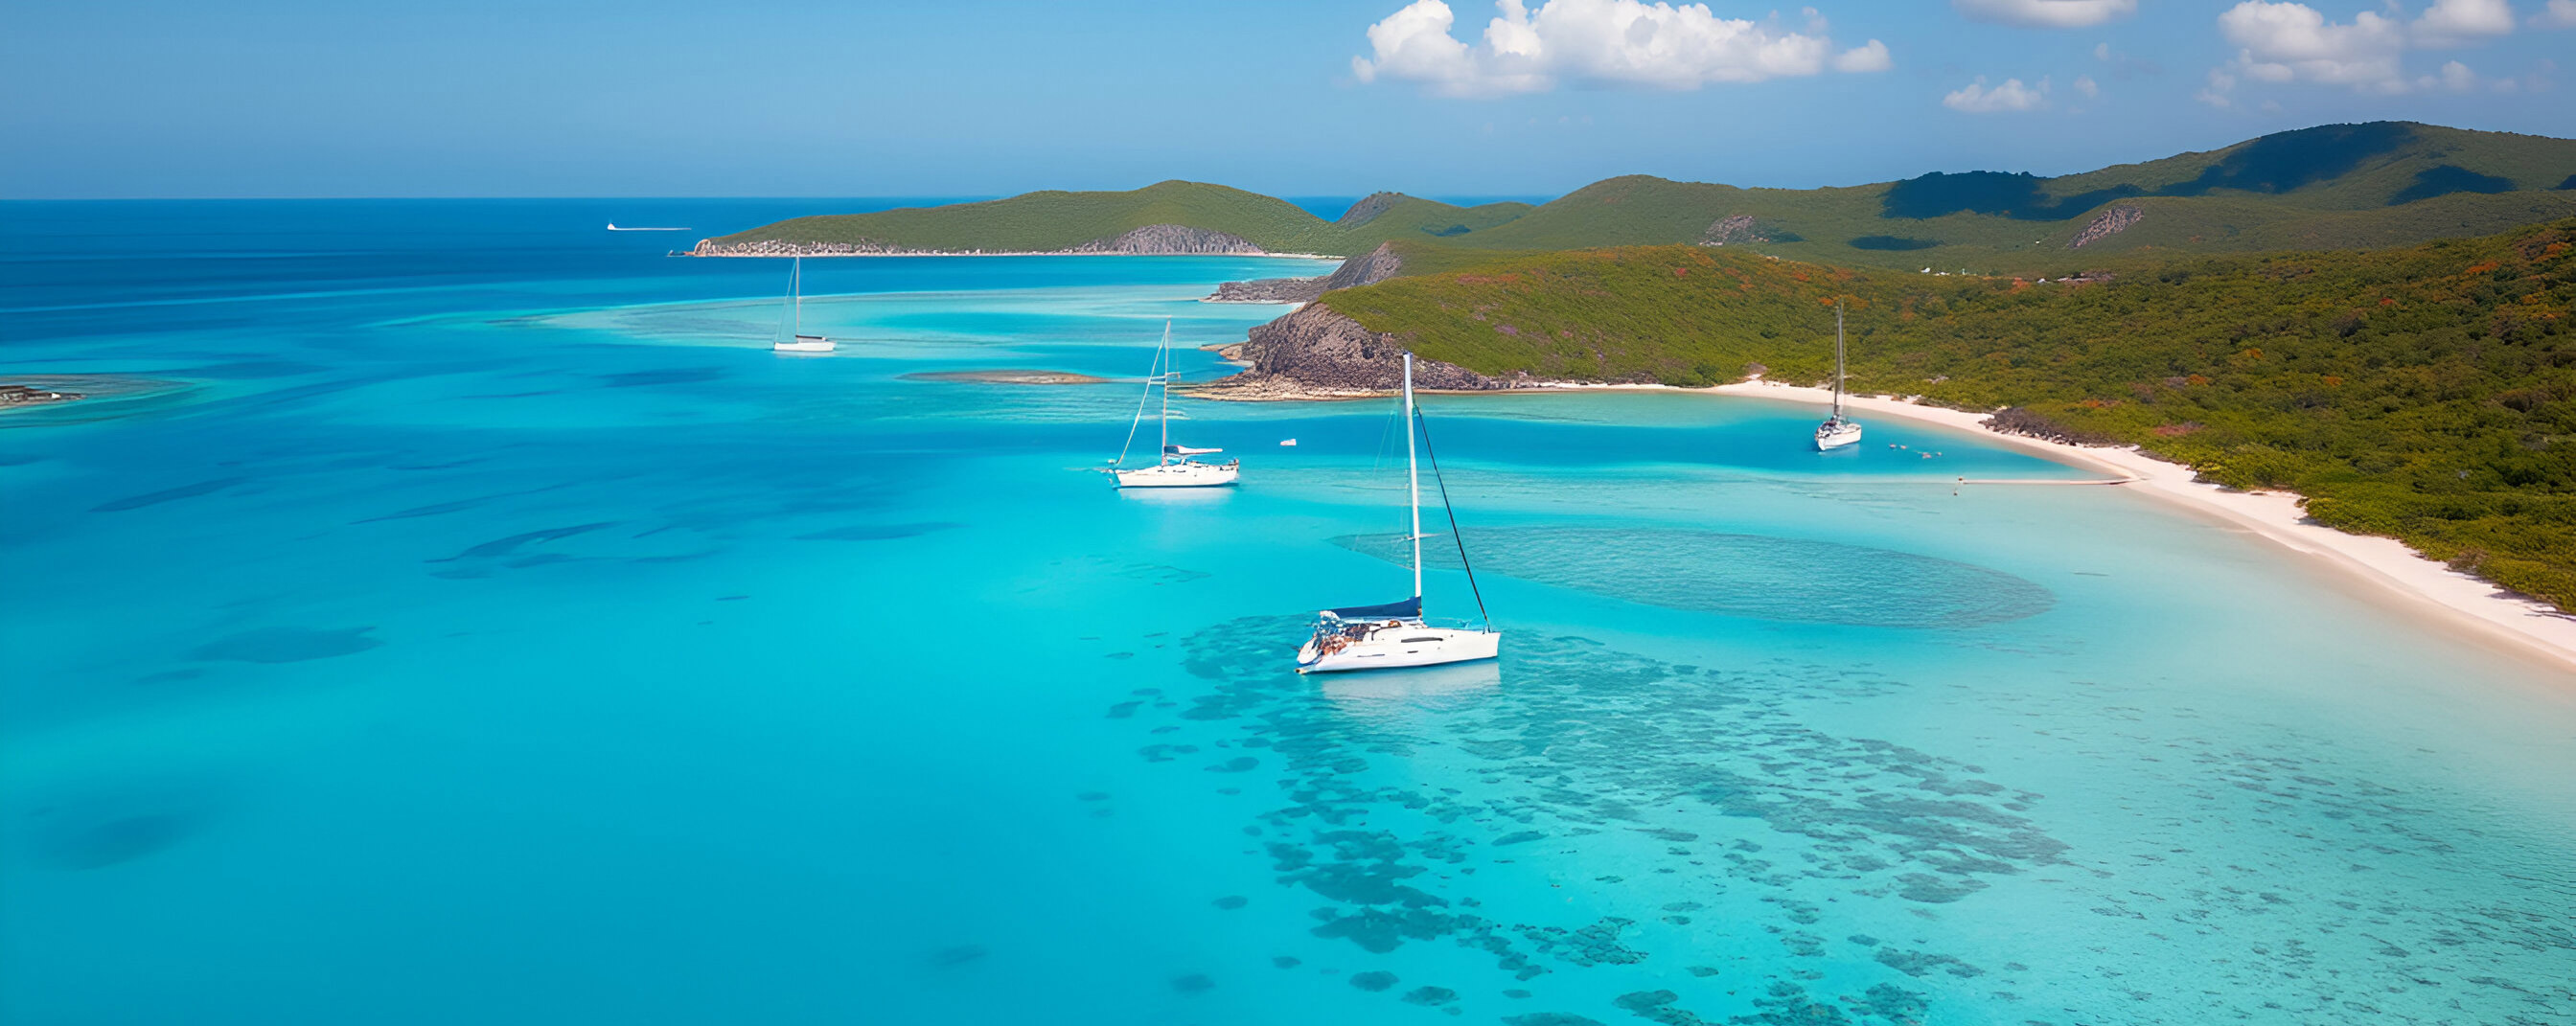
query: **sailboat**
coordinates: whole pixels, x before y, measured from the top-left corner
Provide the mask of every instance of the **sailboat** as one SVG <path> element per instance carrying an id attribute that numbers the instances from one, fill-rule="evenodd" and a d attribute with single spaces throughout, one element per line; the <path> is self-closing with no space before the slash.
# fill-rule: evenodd
<path id="1" fill-rule="evenodd" d="M 1146 379 L 1146 394 L 1141 397 L 1128 439 L 1110 468 L 1119 488 L 1171 488 L 1216 487 L 1238 483 L 1240 459 L 1219 464 L 1201 463 L 1192 457 L 1220 453 L 1220 448 L 1195 448 L 1173 444 L 1170 437 L 1169 387 L 1176 374 L 1171 370 L 1170 349 L 1171 323 L 1167 320 L 1152 372 Z M 1155 398 L 1158 392 L 1161 400 L 1159 417 L 1160 457 L 1155 465 L 1133 468 L 1122 467 L 1140 424 L 1146 401 Z"/>
<path id="2" fill-rule="evenodd" d="M 1864 431 L 1860 424 L 1845 418 L 1843 409 L 1844 385 L 1846 377 L 1843 305 L 1837 302 L 1836 373 L 1834 379 L 1834 395 L 1831 416 L 1819 425 L 1814 434 L 1814 444 L 1819 451 L 1828 451 L 1858 443 Z"/>
<path id="3" fill-rule="evenodd" d="M 794 258 L 791 268 L 791 312 L 784 337 L 774 343 L 772 351 L 786 353 L 820 353 L 833 351 L 836 343 L 822 335 L 801 334 L 801 256 Z"/>
<path id="4" fill-rule="evenodd" d="M 1323 610 L 1297 656 L 1298 673 L 1315 673 L 1427 666 L 1497 657 L 1501 635 L 1492 629 L 1489 616 L 1482 627 L 1431 625 L 1423 617 L 1421 504 L 1415 434 L 1419 426 L 1425 443 L 1429 436 L 1415 403 L 1412 382 L 1412 354 L 1405 353 L 1402 399 L 1407 425 L 1407 457 L 1411 534 L 1413 592 L 1410 598 L 1398 602 Z M 1441 482 L 1442 499 L 1465 567 L 1466 552 Z M 1471 566 L 1466 566 L 1471 591 L 1475 591 Z M 1477 592 L 1478 611 L 1483 614 L 1481 595 Z M 1435 452 L 1432 458 L 1436 481 L 1438 472 Z"/>

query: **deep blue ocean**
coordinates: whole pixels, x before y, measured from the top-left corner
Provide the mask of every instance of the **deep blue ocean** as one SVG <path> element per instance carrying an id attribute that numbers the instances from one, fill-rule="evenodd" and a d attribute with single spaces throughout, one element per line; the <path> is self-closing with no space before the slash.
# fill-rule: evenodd
<path id="1" fill-rule="evenodd" d="M 2539 1024 L 2576 1022 L 2576 685 L 2563 672 L 2442 629 L 2297 553 L 2114 487 L 2025 485 L 2086 475 L 1964 434 L 1876 421 L 1856 451 L 1810 452 L 1813 406 L 1672 392 L 1427 397 L 1425 410 L 1504 657 L 1425 673 L 1301 679 L 1290 662 L 1314 609 L 1402 598 L 1402 432 L 1387 403 L 1176 403 L 1175 440 L 1243 457 L 1242 487 L 1216 493 L 1120 494 L 1098 470 L 1121 446 L 1166 319 L 1191 379 L 1228 372 L 1212 351 L 1284 308 L 1199 303 L 1219 281 L 1322 272 L 1329 264 L 1236 257 L 807 260 L 803 324 L 842 340 L 830 356 L 777 356 L 787 263 L 667 257 L 698 239 L 789 216 L 897 200 L 0 203 L 0 378 L 89 391 L 87 401 L 0 414 L 0 1019 L 38 1024 L 1021 1023 Z M 1106 383 L 1028 386 L 907 376 L 970 370 L 1071 370 Z M 1454 555 L 1432 565 L 1431 615 L 1475 615 Z"/>

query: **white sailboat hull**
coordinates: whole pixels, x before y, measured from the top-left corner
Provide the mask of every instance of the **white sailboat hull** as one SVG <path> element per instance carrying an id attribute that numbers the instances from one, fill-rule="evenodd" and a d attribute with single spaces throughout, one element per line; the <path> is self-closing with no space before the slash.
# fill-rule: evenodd
<path id="1" fill-rule="evenodd" d="M 1816 448 L 1820 451 L 1827 451 L 1855 444 L 1861 440 L 1863 432 L 1861 424 L 1847 421 L 1828 421 L 1817 429 L 1814 439 Z"/>
<path id="2" fill-rule="evenodd" d="M 797 336 L 790 340 L 777 342 L 773 346 L 773 351 L 789 353 L 821 353 L 834 351 L 835 343 L 827 338 L 812 336 Z"/>
<path id="3" fill-rule="evenodd" d="M 1501 633 L 1433 627 L 1414 622 L 1374 629 L 1368 637 L 1349 641 L 1331 652 L 1322 651 L 1320 641 L 1311 637 L 1299 651 L 1297 668 L 1299 673 L 1326 673 L 1427 666 L 1497 658 Z"/>
<path id="4" fill-rule="evenodd" d="M 1239 477 L 1239 463 L 1204 464 L 1193 461 L 1182 461 L 1141 468 L 1116 470 L 1114 474 L 1119 488 L 1185 488 L 1218 487 L 1236 484 Z"/>

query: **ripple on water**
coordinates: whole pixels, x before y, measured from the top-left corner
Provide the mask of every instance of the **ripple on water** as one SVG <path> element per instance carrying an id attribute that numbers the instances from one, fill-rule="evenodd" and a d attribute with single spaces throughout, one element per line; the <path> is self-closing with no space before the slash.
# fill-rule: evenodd
<path id="1" fill-rule="evenodd" d="M 379 647 L 384 641 L 366 636 L 374 627 L 362 627 L 333 630 L 279 627 L 254 630 L 231 635 L 200 646 L 191 653 L 191 658 L 203 661 L 234 661 L 272 664 L 313 660 L 349 655 Z"/>
<path id="2" fill-rule="evenodd" d="M 141 860 L 179 845 L 203 831 L 215 817 L 215 807 L 205 796 L 187 788 L 146 787 L 54 795 L 24 813 L 8 832 L 24 842 L 38 862 L 51 868 L 78 871 L 99 870 Z"/>
<path id="3" fill-rule="evenodd" d="M 1688 530 L 1587 527 L 1468 528 L 1465 536 L 1480 570 L 1657 606 L 1775 620 L 1905 628 L 1961 628 L 2004 622 L 2036 615 L 2052 607 L 2056 598 L 2046 587 L 2008 573 L 1930 556 L 1815 540 Z M 1341 536 L 1332 540 L 1343 548 L 1399 563 L 1410 558 L 1402 534 Z M 1456 550 L 1441 539 L 1426 539 L 1424 550 L 1429 565 L 1457 568 Z"/>

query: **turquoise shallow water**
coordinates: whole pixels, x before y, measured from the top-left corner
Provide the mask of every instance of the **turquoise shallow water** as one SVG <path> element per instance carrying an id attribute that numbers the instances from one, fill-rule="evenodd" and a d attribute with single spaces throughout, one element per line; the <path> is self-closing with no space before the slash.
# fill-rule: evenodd
<path id="1" fill-rule="evenodd" d="M 677 239 L 598 232 L 604 220 L 728 227 L 789 213 L 756 203 L 529 203 L 7 204 L 0 366 L 13 373 L 122 372 L 164 384 L 91 404 L 0 415 L 0 630 L 0 1018 L 10 1022 L 1347 1022 L 2552 1023 L 2576 1018 L 2576 689 L 2563 673 L 2424 629 L 2266 544 L 2111 488 L 1953 486 L 1954 479 L 2084 476 L 1959 434 L 1879 421 L 1856 453 L 1805 452 L 1810 408 L 1672 393 L 1430 398 L 1427 406 L 1506 657 L 1487 666 L 1314 681 L 1286 671 L 1309 610 L 1400 597 L 1401 449 L 1385 404 L 1182 405 L 1184 439 L 1244 456 L 1246 485 L 1219 494 L 1121 495 L 1087 471 L 1115 452 L 1164 317 L 1187 344 L 1228 342 L 1278 309 L 1195 303 L 1218 280 L 1308 271 L 1295 262 L 1190 258 L 811 261 L 807 321 L 853 342 L 827 358 L 771 355 L 783 266 L 660 257 Z M 916 371 L 1079 370 L 1115 384 L 1014 387 L 903 378 Z M 1461 575 L 1433 570 L 1433 614 L 1472 613 Z"/>

